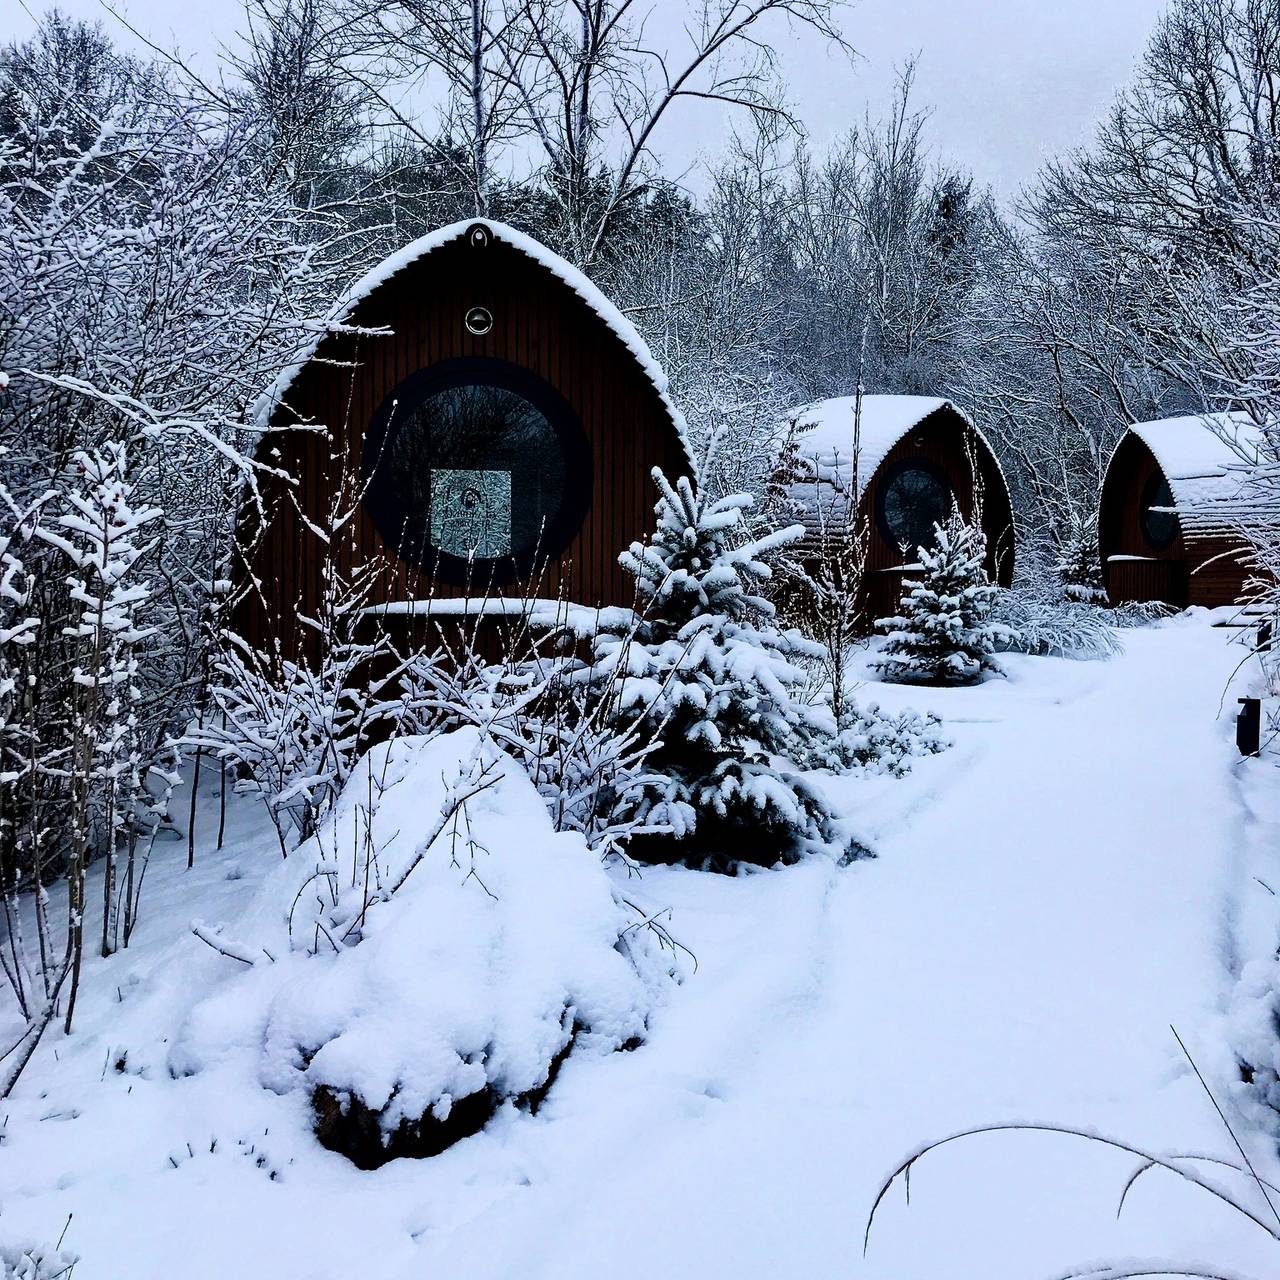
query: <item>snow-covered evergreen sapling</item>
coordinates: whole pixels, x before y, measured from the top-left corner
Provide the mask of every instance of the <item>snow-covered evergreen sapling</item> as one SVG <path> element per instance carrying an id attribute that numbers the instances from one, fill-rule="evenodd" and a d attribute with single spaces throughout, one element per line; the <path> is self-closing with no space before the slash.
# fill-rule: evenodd
<path id="1" fill-rule="evenodd" d="M 984 565 L 986 542 L 981 529 L 964 521 L 955 510 L 944 524 L 935 524 L 934 547 L 918 549 L 922 572 L 918 578 L 904 580 L 898 615 L 878 620 L 877 627 L 888 634 L 887 644 L 873 665 L 892 679 L 930 683 L 967 683 L 976 680 L 986 670 L 999 671 L 992 656 L 1002 629 L 990 619 L 999 588 L 989 580 Z"/>
<path id="2" fill-rule="evenodd" d="M 1090 517 L 1079 520 L 1068 530 L 1059 547 L 1055 568 L 1062 587 L 1063 599 L 1074 603 L 1104 605 L 1109 600 L 1104 586 L 1098 543 L 1097 518 L 1095 513 Z"/>
<path id="3" fill-rule="evenodd" d="M 619 559 L 636 584 L 637 616 L 624 627 L 604 626 L 594 640 L 594 662 L 586 677 L 612 701 L 611 713 L 619 726 L 639 725 L 659 743 L 644 764 L 657 778 L 644 789 L 638 812 L 647 825 L 667 827 L 669 835 L 639 837 L 631 851 L 646 857 L 690 857 L 771 862 L 833 839 L 832 816 L 818 792 L 790 765 L 815 734 L 831 729 L 825 710 L 807 705 L 797 694 L 807 678 L 795 659 L 821 657 L 821 647 L 776 626 L 773 607 L 757 593 L 772 573 L 766 560 L 803 535 L 796 525 L 749 540 L 742 522 L 754 499 L 741 493 L 712 501 L 686 477 L 671 483 L 655 468 L 657 528 L 647 544 L 635 543 Z"/>

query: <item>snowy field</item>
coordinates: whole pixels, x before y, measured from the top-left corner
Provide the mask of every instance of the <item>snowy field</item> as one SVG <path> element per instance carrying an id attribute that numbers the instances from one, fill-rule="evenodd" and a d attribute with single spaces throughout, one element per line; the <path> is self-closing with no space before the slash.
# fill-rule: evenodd
<path id="1" fill-rule="evenodd" d="M 1115 1204 L 1134 1165 L 1115 1153 L 1068 1138 L 1007 1134 L 971 1139 L 933 1154 L 885 1199 L 863 1256 L 866 1215 L 884 1178 L 918 1145 L 965 1127 L 1020 1119 L 1093 1128 L 1140 1146 L 1232 1156 L 1231 1140 L 1170 1032 L 1174 1025 L 1220 1100 L 1238 1094 L 1224 1017 L 1241 957 L 1267 952 L 1275 919 L 1252 875 L 1272 827 L 1234 751 L 1229 682 L 1243 651 L 1203 613 L 1124 635 L 1126 653 L 1109 663 L 1004 657 L 1008 677 L 970 689 L 914 690 L 870 683 L 859 696 L 940 713 L 955 747 L 915 763 L 911 776 L 834 781 L 831 795 L 876 857 L 841 869 L 824 860 L 731 878 L 672 868 L 646 871 L 640 888 L 647 900 L 672 907 L 671 929 L 699 964 L 655 1016 L 648 1041 L 636 1052 L 569 1061 L 536 1118 L 510 1111 L 442 1156 L 363 1172 L 316 1144 L 303 1097 L 254 1087 L 228 1058 L 186 1078 L 170 1078 L 167 1044 L 195 998 L 228 979 L 236 967 L 189 936 L 190 901 L 207 921 L 233 922 L 276 858 L 274 837 L 247 803 L 235 806 L 227 848 L 214 852 L 215 800 L 204 801 L 195 871 L 178 841 L 159 847 L 130 951 L 88 966 L 75 1035 L 50 1034 L 13 1098 L 0 1109 L 0 1241 L 58 1239 L 81 1256 L 75 1280 L 381 1277 L 872 1277 L 881 1280 L 1028 1280 L 1100 1258 L 1162 1257 L 1266 1276 L 1280 1274 L 1280 1258 L 1259 1229 L 1158 1171 L 1137 1182 L 1118 1221 Z M 1267 1139 L 1240 1123 L 1262 1175 L 1280 1179 Z"/>

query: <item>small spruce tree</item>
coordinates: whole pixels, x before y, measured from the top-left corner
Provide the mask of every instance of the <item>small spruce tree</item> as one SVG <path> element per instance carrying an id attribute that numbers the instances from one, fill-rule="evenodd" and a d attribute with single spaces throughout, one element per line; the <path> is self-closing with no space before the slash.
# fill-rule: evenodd
<path id="1" fill-rule="evenodd" d="M 1107 604 L 1098 544 L 1096 515 L 1091 518 L 1075 521 L 1061 542 L 1055 568 L 1062 587 L 1063 599 L 1072 602 L 1099 605 Z"/>
<path id="2" fill-rule="evenodd" d="M 989 618 L 999 590 L 990 581 L 984 567 L 986 544 L 984 534 L 954 511 L 945 524 L 935 524 L 934 547 L 917 549 L 923 572 L 919 578 L 904 580 L 898 615 L 877 620 L 877 627 L 889 636 L 875 667 L 892 679 L 925 683 L 968 683 L 976 680 L 984 670 L 999 670 L 991 656 L 1001 631 Z"/>
<path id="3" fill-rule="evenodd" d="M 609 713 L 619 725 L 639 725 L 656 740 L 636 809 L 645 826 L 665 828 L 667 835 L 636 837 L 630 848 L 641 857 L 690 857 L 770 863 L 832 840 L 832 816 L 820 794 L 788 762 L 800 756 L 815 733 L 830 732 L 830 717 L 797 696 L 806 676 L 795 659 L 821 657 L 820 647 L 775 625 L 773 606 L 756 592 L 772 576 L 767 559 L 803 534 L 797 525 L 750 540 L 743 532 L 744 515 L 754 500 L 744 493 L 712 501 L 686 477 L 671 483 L 655 468 L 657 528 L 647 544 L 635 543 L 619 559 L 636 583 L 636 616 L 604 622 L 594 641 L 594 659 L 588 678 L 614 701 Z"/>

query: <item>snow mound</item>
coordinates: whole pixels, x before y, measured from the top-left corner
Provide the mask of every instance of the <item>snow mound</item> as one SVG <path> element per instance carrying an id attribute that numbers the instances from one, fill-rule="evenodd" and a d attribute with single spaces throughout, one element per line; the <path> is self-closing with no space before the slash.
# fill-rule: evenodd
<path id="1" fill-rule="evenodd" d="M 201 933 L 246 971 L 193 1008 L 170 1054 L 171 1070 L 191 1074 L 241 1049 L 257 1054 L 258 1080 L 272 1091 L 306 1090 L 323 1121 L 322 1100 L 335 1122 L 359 1112 L 366 1133 L 375 1116 L 386 1158 L 442 1149 L 451 1111 L 466 1099 L 470 1123 L 448 1140 L 477 1131 L 503 1101 L 538 1099 L 568 1051 L 607 1053 L 637 1043 L 674 969 L 635 915 L 616 897 L 609 874 L 578 833 L 557 833 L 527 774 L 469 729 L 440 736 L 399 739 L 372 749 L 357 768 L 320 835 L 300 847 L 264 883 L 234 939 Z M 357 1163 L 381 1163 L 366 1150 Z"/>

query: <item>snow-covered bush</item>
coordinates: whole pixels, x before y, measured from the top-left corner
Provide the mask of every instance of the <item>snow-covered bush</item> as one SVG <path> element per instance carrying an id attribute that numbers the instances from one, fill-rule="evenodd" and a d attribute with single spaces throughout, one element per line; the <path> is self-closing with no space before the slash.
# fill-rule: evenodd
<path id="1" fill-rule="evenodd" d="M 579 833 L 554 831 L 542 800 L 520 768 L 473 729 L 428 738 L 400 738 L 373 748 L 363 759 L 320 829 L 270 876 L 231 937 L 196 926 L 199 936 L 246 969 L 193 1009 L 173 1046 L 171 1067 L 188 1074 L 243 1051 L 264 1088 L 307 1093 L 322 1141 L 370 1167 L 398 1155 L 430 1154 L 480 1128 L 504 1102 L 537 1103 L 567 1053 L 607 1053 L 636 1044 L 676 968 L 668 937 L 651 910 L 621 896 L 601 860 Z"/>
<path id="2" fill-rule="evenodd" d="M 797 659 L 821 657 L 821 649 L 795 632 L 777 629 L 773 607 L 757 593 L 771 573 L 767 560 L 802 534 L 797 525 L 752 540 L 743 536 L 742 519 L 753 500 L 742 493 L 711 502 L 687 477 L 671 483 L 655 469 L 657 529 L 647 544 L 635 543 L 619 559 L 636 583 L 637 617 L 615 626 L 606 619 L 594 641 L 594 661 L 584 677 L 608 705 L 613 724 L 624 730 L 639 726 L 644 737 L 656 744 L 644 765 L 655 777 L 644 788 L 636 809 L 639 820 L 667 831 L 642 837 L 631 846 L 646 857 L 692 856 L 769 862 L 833 840 L 832 816 L 821 796 L 792 765 L 814 734 L 830 731 L 829 715 L 798 696 L 807 678 Z"/>
<path id="3" fill-rule="evenodd" d="M 1036 591 L 1028 589 L 1011 589 L 998 592 L 989 620 L 999 629 L 995 647 L 1002 651 L 1086 659 L 1111 657 L 1122 651 L 1122 645 L 1115 631 L 1111 615 L 1090 604 L 1074 600 L 1047 599 Z"/>
<path id="4" fill-rule="evenodd" d="M 1003 632 L 990 618 L 999 589 L 989 579 L 984 566 L 986 542 L 980 527 L 966 523 L 956 511 L 945 524 L 935 524 L 934 547 L 917 549 L 922 571 L 919 577 L 904 580 L 899 615 L 877 620 L 877 625 L 888 637 L 881 656 L 873 665 L 892 679 L 930 683 L 969 683 L 979 678 L 984 671 L 998 670 L 991 656 Z"/>
<path id="5" fill-rule="evenodd" d="M 102 954 L 107 955 L 116 945 L 116 854 L 120 836 L 141 819 L 148 800 L 136 705 L 141 695 L 137 685 L 138 647 L 150 634 L 137 617 L 151 595 L 151 584 L 140 575 L 139 566 L 151 549 L 147 544 L 148 527 L 160 518 L 160 509 L 139 501 L 137 479 L 130 474 L 127 448 L 122 442 L 109 442 L 100 449 L 76 452 L 70 463 L 71 478 L 37 535 L 60 552 L 67 562 L 69 594 L 79 613 L 62 633 L 73 640 L 75 699 L 67 762 L 71 785 L 72 867 L 70 885 L 72 907 L 83 910 L 84 870 L 95 844 L 105 850 L 107 864 L 103 884 Z M 136 903 L 131 892 L 125 904 L 128 929 Z M 134 884 L 134 842 L 130 842 L 129 883 Z"/>
<path id="6" fill-rule="evenodd" d="M 427 734 L 464 726 L 476 729 L 522 767 L 545 802 L 556 831 L 579 831 L 601 856 L 624 855 L 628 840 L 651 830 L 636 814 L 644 788 L 660 779 L 648 771 L 645 761 L 654 748 L 639 722 L 626 726 L 613 723 L 610 691 L 580 679 L 580 664 L 564 655 L 562 643 L 573 607 L 553 606 L 545 627 L 519 625 L 501 636 L 502 661 L 489 661 L 478 652 L 475 636 L 465 627 L 444 652 L 423 648 L 403 658 L 398 679 L 399 697 L 386 703 L 383 716 L 393 719 L 400 733 Z M 635 625 L 634 616 L 621 611 L 581 611 L 589 617 L 580 620 L 592 635 L 602 617 L 613 617 L 618 630 Z"/>
<path id="7" fill-rule="evenodd" d="M 899 713 L 884 712 L 875 702 L 862 708 L 849 701 L 839 727 L 830 737 L 814 737 L 804 761 L 809 767 L 839 772 L 860 772 L 901 777 L 910 771 L 910 760 L 946 750 L 951 743 L 942 732 L 940 719 L 931 713 L 921 714 L 909 709 Z"/>
<path id="8" fill-rule="evenodd" d="M 183 743 L 208 752 L 240 774 L 239 788 L 260 794 L 275 825 L 283 853 L 292 839 L 309 838 L 332 805 L 364 749 L 366 732 L 381 712 L 384 687 L 395 678 L 396 667 L 388 662 L 390 643 L 384 630 L 366 639 L 361 626 L 373 600 L 381 565 L 359 558 L 356 516 L 365 487 L 359 476 L 343 462 L 322 521 L 307 521 L 308 532 L 316 537 L 321 589 L 315 615 L 301 617 L 300 657 L 286 658 L 279 643 L 258 650 L 230 630 L 221 628 L 211 660 L 207 696 L 217 714 L 202 717 Z"/>
<path id="9" fill-rule="evenodd" d="M 69 1280 L 80 1257 L 71 1251 L 52 1246 L 29 1244 L 5 1244 L 0 1241 L 0 1280 Z"/>

